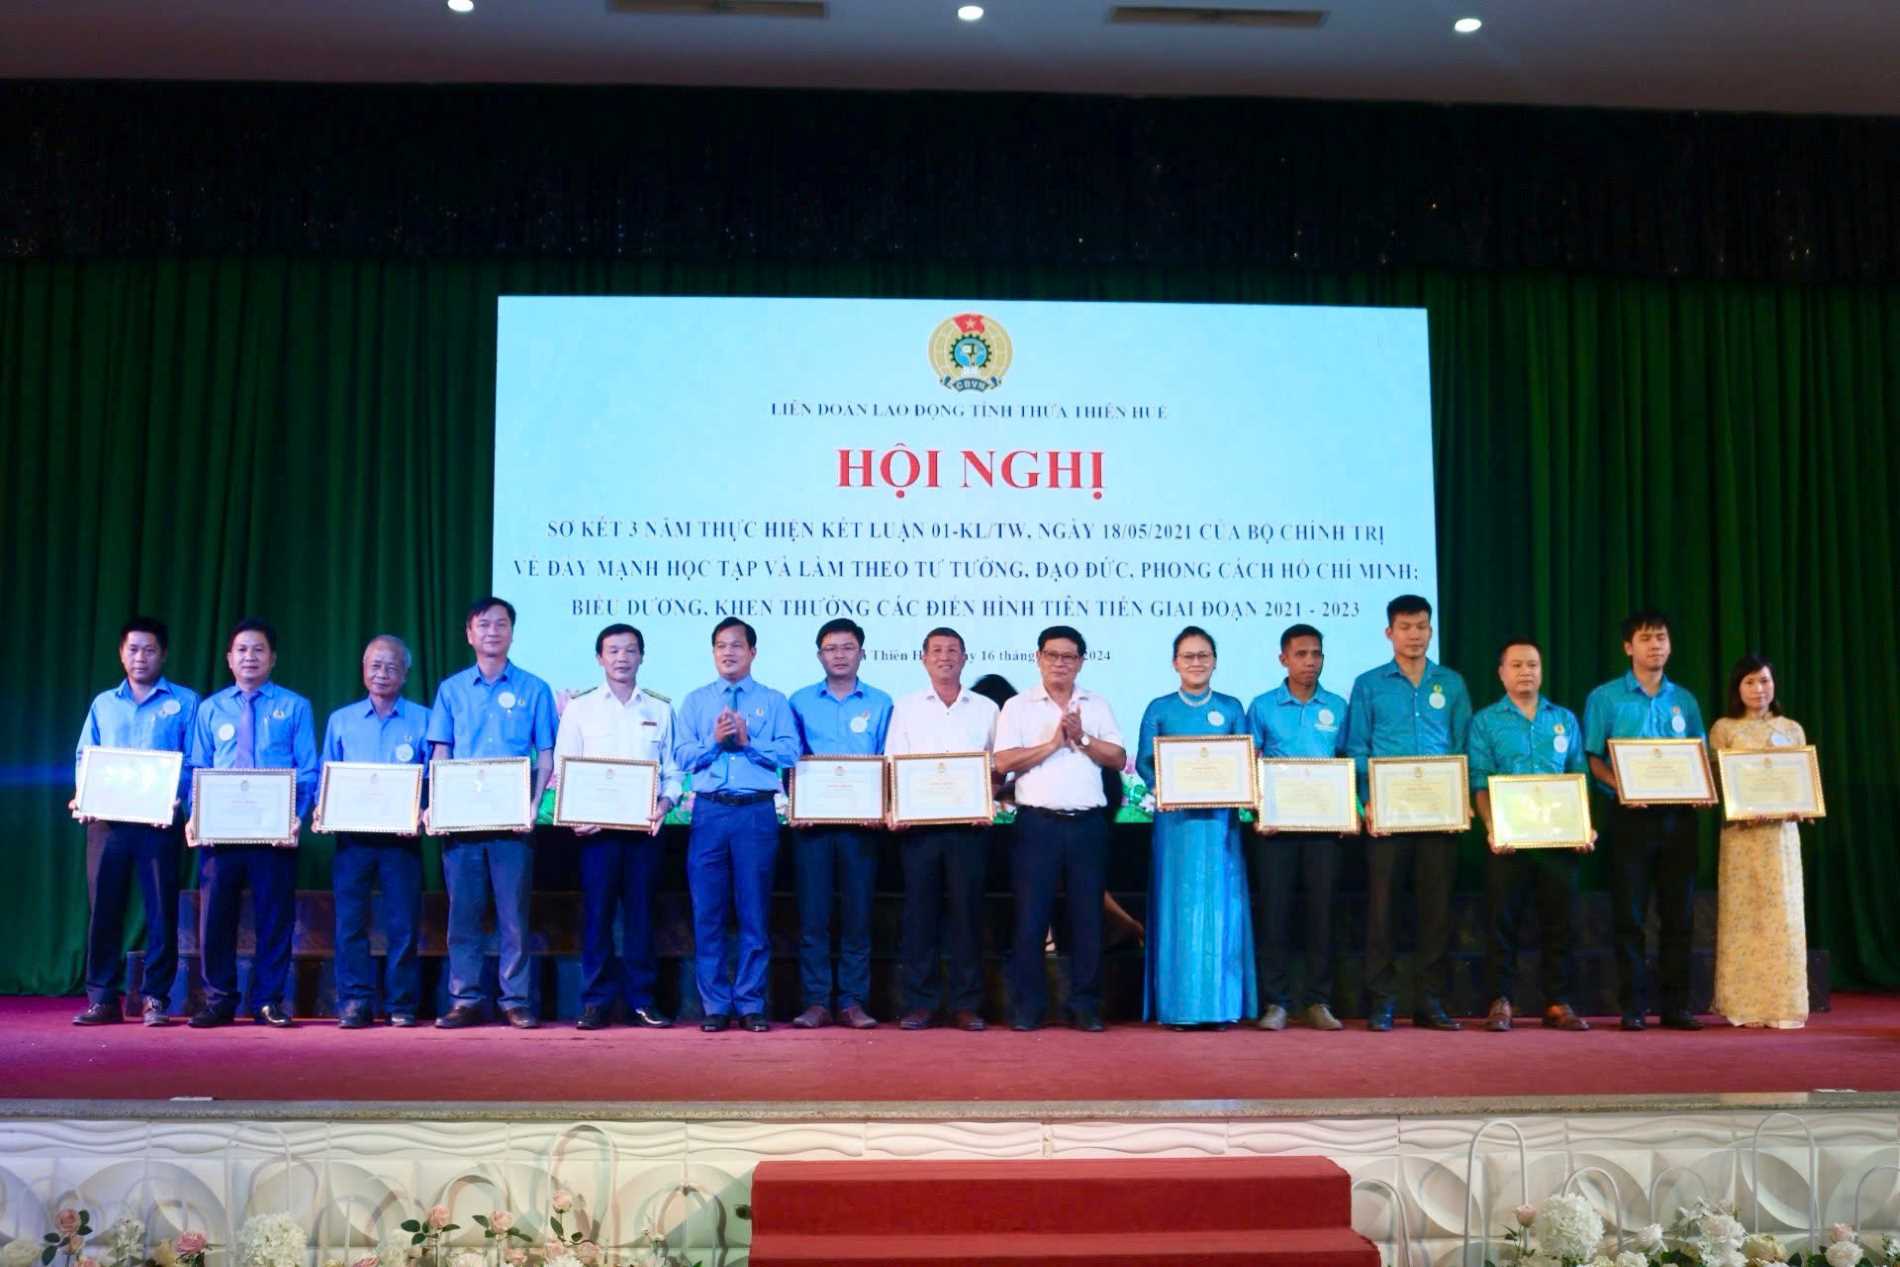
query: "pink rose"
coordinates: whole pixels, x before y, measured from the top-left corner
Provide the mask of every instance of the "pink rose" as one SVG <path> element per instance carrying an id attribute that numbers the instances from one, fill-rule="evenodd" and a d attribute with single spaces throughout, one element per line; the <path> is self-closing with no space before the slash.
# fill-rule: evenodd
<path id="1" fill-rule="evenodd" d="M 574 1195 L 567 1190 L 563 1189 L 555 1192 L 551 1200 L 552 1209 L 556 1212 L 565 1212 L 571 1209 L 574 1203 Z"/>
<path id="2" fill-rule="evenodd" d="M 181 1255 L 194 1255 L 202 1253 L 206 1248 L 208 1243 L 206 1237 L 202 1232 L 182 1232 L 175 1238 L 174 1247 L 177 1253 Z"/>
<path id="3" fill-rule="evenodd" d="M 80 1225 L 80 1220 L 78 1212 L 72 1208 L 68 1207 L 59 1210 L 56 1216 L 56 1228 L 62 1237 L 70 1236 L 77 1231 Z"/>
<path id="4" fill-rule="evenodd" d="M 438 1204 L 431 1207 L 427 1215 L 427 1225 L 431 1230 L 440 1231 L 449 1223 L 451 1215 L 449 1208 L 445 1205 Z"/>
<path id="5" fill-rule="evenodd" d="M 499 1210 L 491 1212 L 489 1218 L 490 1226 L 493 1232 L 498 1235 L 507 1233 L 514 1226 L 514 1217 L 510 1212 Z"/>
<path id="6" fill-rule="evenodd" d="M 1855 1230 L 1846 1223 L 1835 1223 L 1829 1227 L 1827 1237 L 1829 1243 L 1840 1243 L 1853 1241 L 1855 1237 Z M 62 1217 L 66 1212 L 62 1210 Z"/>
<path id="7" fill-rule="evenodd" d="M 1536 1210 L 1534 1206 L 1527 1204 L 1516 1206 L 1514 1213 L 1516 1219 L 1521 1227 L 1530 1227 L 1536 1218 Z"/>
<path id="8" fill-rule="evenodd" d="M 574 1255 L 581 1263 L 590 1267 L 599 1261 L 600 1253 L 598 1245 L 591 1241 L 582 1241 L 574 1247 Z"/>
<path id="9" fill-rule="evenodd" d="M 350 1267 L 377 1267 L 379 1260 L 375 1255 L 369 1255 L 355 1261 Z"/>
<path id="10" fill-rule="evenodd" d="M 564 1243 L 557 1240 L 550 1239 L 543 1242 L 542 1248 L 542 1258 L 549 1260 L 556 1258 L 566 1253 L 566 1247 Z"/>

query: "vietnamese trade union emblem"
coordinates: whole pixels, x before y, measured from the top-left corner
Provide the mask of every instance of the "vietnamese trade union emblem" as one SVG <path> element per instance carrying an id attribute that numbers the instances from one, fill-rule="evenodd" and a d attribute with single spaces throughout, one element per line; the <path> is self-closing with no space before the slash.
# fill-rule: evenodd
<path id="1" fill-rule="evenodd" d="M 931 334 L 928 345 L 929 361 L 942 386 L 955 391 L 985 391 L 999 387 L 1011 364 L 1012 344 L 1007 332 L 995 319 L 976 313 L 963 313 L 943 321 Z"/>

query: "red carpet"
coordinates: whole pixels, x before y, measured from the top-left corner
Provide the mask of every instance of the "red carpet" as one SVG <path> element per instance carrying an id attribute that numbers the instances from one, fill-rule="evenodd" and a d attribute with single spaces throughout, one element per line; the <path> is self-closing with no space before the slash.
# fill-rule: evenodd
<path id="1" fill-rule="evenodd" d="M 1188 1158 L 1163 1160 L 908 1162 L 761 1162 L 752 1176 L 752 1267 L 830 1267 L 874 1263 L 883 1265 L 1064 1263 L 1080 1267 L 1116 1267 L 1144 1263 L 1217 1263 L 1243 1267 L 1379 1267 L 1378 1251 L 1351 1228 L 1350 1178 L 1345 1171 L 1323 1158 Z"/>
<path id="2" fill-rule="evenodd" d="M 1734 1030 L 1713 1020 L 1703 1033 L 1618 1033 L 1613 1021 L 1581 1036 L 1526 1027 L 1509 1034 L 1417 1032 L 1404 1023 L 1388 1035 L 1307 1031 L 1186 1033 L 1123 1025 L 1097 1036 L 1053 1028 L 1022 1036 L 999 1027 L 984 1033 L 821 1030 L 703 1035 L 694 1028 L 585 1034 L 561 1025 L 524 1033 L 502 1029 L 339 1032 L 331 1022 L 309 1022 L 283 1033 L 244 1022 L 221 1031 L 146 1030 L 135 1024 L 84 1030 L 68 1023 L 82 1004 L 73 999 L 0 998 L 0 1098 L 144 1099 L 517 1101 L 1154 1100 L 1765 1092 L 1825 1089 L 1900 1090 L 1900 996 L 1836 994 L 1833 1008 L 1799 1031 Z"/>

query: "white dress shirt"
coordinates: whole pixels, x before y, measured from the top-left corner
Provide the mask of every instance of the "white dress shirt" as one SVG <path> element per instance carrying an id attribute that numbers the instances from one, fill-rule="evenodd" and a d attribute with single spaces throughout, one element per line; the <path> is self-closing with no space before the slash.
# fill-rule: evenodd
<path id="1" fill-rule="evenodd" d="M 636 687 L 624 705 L 614 694 L 610 685 L 606 684 L 571 698 L 560 718 L 554 751 L 557 775 L 561 756 L 593 756 L 657 761 L 660 767 L 662 797 L 678 802 L 682 791 L 682 775 L 673 751 L 673 711 L 669 701 Z"/>
<path id="2" fill-rule="evenodd" d="M 898 755 L 992 751 L 998 711 L 994 702 L 963 687 L 955 701 L 946 706 L 933 686 L 895 700 L 886 740 L 885 753 Z"/>
<path id="3" fill-rule="evenodd" d="M 1081 810 L 1106 806 L 1101 767 L 1078 748 L 1063 746 L 1032 768 L 1018 771 L 1015 777 L 1015 798 L 1019 805 L 1055 810 Z M 1002 709 L 996 726 L 995 745 L 998 750 L 1037 747 L 1048 740 L 1060 724 L 1063 712 L 1041 683 L 1011 698 Z M 1069 711 L 1081 711 L 1083 733 L 1092 739 L 1122 746 L 1122 736 L 1106 698 L 1078 686 L 1073 689 Z"/>

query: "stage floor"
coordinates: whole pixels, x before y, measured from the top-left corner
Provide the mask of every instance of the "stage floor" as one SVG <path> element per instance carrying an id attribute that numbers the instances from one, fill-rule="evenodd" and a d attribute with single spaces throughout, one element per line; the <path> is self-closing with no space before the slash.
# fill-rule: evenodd
<path id="1" fill-rule="evenodd" d="M 161 1101 L 190 1096 L 235 1101 L 550 1105 L 619 1102 L 760 1106 L 827 1103 L 1326 1101 L 1674 1096 L 1825 1091 L 1900 1092 L 1900 996 L 1836 994 L 1833 1008 L 1797 1031 L 1737 1030 L 1710 1018 L 1707 1031 L 1621 1033 L 1610 1017 L 1588 1034 L 1564 1034 L 1522 1025 L 1510 1034 L 1423 1032 L 1402 1023 L 1390 1034 L 1314 1031 L 1182 1033 L 1129 1024 L 1095 1036 L 1054 1027 L 1026 1035 L 995 1027 L 985 1033 L 822 1030 L 706 1035 L 691 1027 L 582 1033 L 565 1024 L 522 1033 L 496 1026 L 454 1032 L 388 1029 L 342 1032 L 325 1020 L 282 1032 L 245 1022 L 217 1031 L 71 1026 L 76 999 L 0 998 L 0 1099 Z"/>

